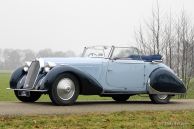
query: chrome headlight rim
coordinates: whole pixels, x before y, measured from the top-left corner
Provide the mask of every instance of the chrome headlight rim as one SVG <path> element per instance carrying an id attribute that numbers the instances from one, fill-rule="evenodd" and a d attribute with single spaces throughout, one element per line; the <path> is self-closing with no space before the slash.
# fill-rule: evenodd
<path id="1" fill-rule="evenodd" d="M 47 62 L 47 63 L 44 68 L 44 72 L 48 73 L 52 68 L 56 66 L 57 65 L 53 62 Z"/>
<path id="2" fill-rule="evenodd" d="M 47 66 L 44 67 L 44 72 L 48 73 L 51 69 L 51 67 L 47 65 Z"/>
<path id="3" fill-rule="evenodd" d="M 23 69 L 25 72 L 28 72 L 29 68 L 28 66 L 24 66 Z"/>
<path id="4" fill-rule="evenodd" d="M 31 64 L 31 62 L 25 62 L 23 69 L 25 72 L 28 72 L 29 68 Z"/>

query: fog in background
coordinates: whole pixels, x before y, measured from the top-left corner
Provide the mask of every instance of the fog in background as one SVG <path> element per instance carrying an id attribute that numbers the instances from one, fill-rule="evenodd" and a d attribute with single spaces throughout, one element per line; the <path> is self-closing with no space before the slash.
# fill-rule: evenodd
<path id="1" fill-rule="evenodd" d="M 25 50 L 17 49 L 3 49 L 5 50 L 0 49 L 0 71 L 2 70 L 6 70 L 11 71 L 15 69 L 24 65 L 26 61 L 31 61 L 35 59 L 35 58 L 46 57 L 72 57 L 76 56 L 74 52 L 72 51 L 64 51 L 66 52 L 58 51 L 54 51 L 50 49 L 44 49 L 37 52 L 29 49 L 23 49 Z"/>
<path id="2" fill-rule="evenodd" d="M 37 57 L 62 57 L 77 56 L 81 54 L 84 46 L 103 45 L 130 46 L 138 46 L 144 53 L 155 54 L 162 54 L 165 59 L 165 63 L 174 69 L 176 64 L 171 62 L 172 59 L 177 56 L 177 52 L 172 48 L 176 48 L 177 44 L 177 34 L 174 33 L 178 28 L 184 27 L 187 25 L 178 25 L 180 20 L 184 20 L 181 13 L 184 13 L 185 19 L 188 23 L 193 23 L 193 14 L 194 10 L 193 5 L 194 4 L 193 0 L 157 0 L 129 0 L 60 0 L 35 0 L 31 1 L 25 0 L 8 0 L 4 1 L 0 1 L 0 69 L 12 70 L 22 65 L 26 61 L 32 60 Z M 193 47 L 184 47 L 186 46 L 193 46 L 194 43 L 192 37 L 193 31 L 188 32 L 191 38 L 182 38 L 180 35 L 180 45 L 178 53 L 180 60 L 177 62 L 181 62 L 182 58 L 188 55 L 193 55 L 194 57 Z M 186 71 L 192 71 L 181 66 L 187 66 L 191 69 L 190 63 L 194 64 L 192 60 L 186 65 L 183 64 L 193 56 L 189 56 L 180 66 L 180 69 L 184 69 Z M 157 14 L 159 17 L 159 32 L 157 29 Z M 188 29 L 193 28 L 193 24 L 189 24 Z M 192 53 L 184 53 L 191 50 L 188 48 L 192 49 Z M 184 28 L 180 33 L 181 34 L 184 32 Z M 157 13 L 157 8 L 159 8 L 159 13 Z M 171 29 L 173 32 L 171 35 Z M 191 77 L 194 74 L 190 74 Z"/>
<path id="3" fill-rule="evenodd" d="M 134 33 L 134 29 L 142 22 L 149 19 L 151 16 L 152 7 L 156 4 L 156 0 L 56 0 L 58 1 L 52 0 L 0 0 L 0 45 L 2 49 L 8 48 L 21 49 L 31 49 L 37 52 L 39 50 L 47 48 L 57 51 L 66 51 L 71 50 L 78 54 L 82 51 L 84 46 L 91 45 L 131 45 L 135 46 Z M 194 11 L 193 4 L 193 0 L 159 0 L 159 4 L 161 9 L 161 15 L 166 14 L 164 13 L 170 11 L 174 14 L 177 14 L 184 8 L 190 16 Z"/>

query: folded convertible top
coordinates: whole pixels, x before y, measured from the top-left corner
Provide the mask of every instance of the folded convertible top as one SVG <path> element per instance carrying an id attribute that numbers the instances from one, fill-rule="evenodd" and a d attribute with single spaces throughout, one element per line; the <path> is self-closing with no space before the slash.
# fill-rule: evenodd
<path id="1" fill-rule="evenodd" d="M 143 55 L 141 56 L 142 60 L 143 60 L 147 62 L 150 62 L 156 60 L 161 60 L 162 58 L 162 56 L 160 55 Z"/>
<path id="2" fill-rule="evenodd" d="M 157 60 L 161 60 L 162 58 L 162 56 L 160 55 L 131 55 L 128 57 L 134 60 L 143 60 L 147 62 L 151 62 Z"/>

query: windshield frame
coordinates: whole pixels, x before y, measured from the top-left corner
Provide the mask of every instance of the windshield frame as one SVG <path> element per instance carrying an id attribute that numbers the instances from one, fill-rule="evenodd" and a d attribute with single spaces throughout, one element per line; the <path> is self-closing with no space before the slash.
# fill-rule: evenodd
<path id="1" fill-rule="evenodd" d="M 115 51 L 116 48 L 126 48 L 124 49 L 129 48 L 130 49 L 131 48 L 135 49 L 137 51 L 138 55 L 140 58 L 141 60 L 141 57 L 139 49 L 135 47 L 118 47 L 112 46 L 112 51 L 110 56 L 109 59 L 114 60 L 115 60 L 113 57 L 113 55 Z M 123 57 L 123 59 L 124 59 L 124 58 Z"/>
<path id="2" fill-rule="evenodd" d="M 87 57 L 85 55 L 88 49 L 101 50 L 103 51 L 103 55 L 105 56 L 99 57 L 90 57 L 93 58 L 105 58 L 105 59 L 109 58 L 112 50 L 112 46 L 90 46 L 88 47 L 84 47 L 84 50 L 81 56 L 83 57 Z M 105 51 L 106 48 L 109 48 L 110 50 L 107 54 L 106 56 Z"/>
<path id="3" fill-rule="evenodd" d="M 84 57 L 85 53 L 86 53 L 87 49 L 94 48 L 100 47 L 99 48 L 101 47 L 102 49 L 105 48 L 103 49 L 107 48 L 111 48 L 110 49 L 109 53 L 107 57 L 96 57 L 96 58 L 99 58 L 109 59 L 114 60 L 113 58 L 113 54 L 116 48 L 131 48 L 136 49 L 137 52 L 140 57 L 141 57 L 140 54 L 140 52 L 138 48 L 134 47 L 123 47 L 109 46 L 91 46 L 87 47 L 84 47 L 84 50 L 81 56 Z M 94 56 L 90 58 L 95 58 Z"/>

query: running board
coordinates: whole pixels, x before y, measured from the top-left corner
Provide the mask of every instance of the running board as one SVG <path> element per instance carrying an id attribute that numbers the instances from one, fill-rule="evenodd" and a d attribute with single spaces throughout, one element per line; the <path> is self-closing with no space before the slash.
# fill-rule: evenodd
<path id="1" fill-rule="evenodd" d="M 110 94 L 133 94 L 131 95 L 140 94 L 147 94 L 147 92 L 143 91 L 113 91 L 107 90 L 102 93 L 103 94 L 107 95 Z"/>
<path id="2" fill-rule="evenodd" d="M 35 90 L 23 89 L 18 89 L 6 88 L 8 90 L 21 91 L 25 91 L 38 92 L 47 92 L 49 90 Z"/>

